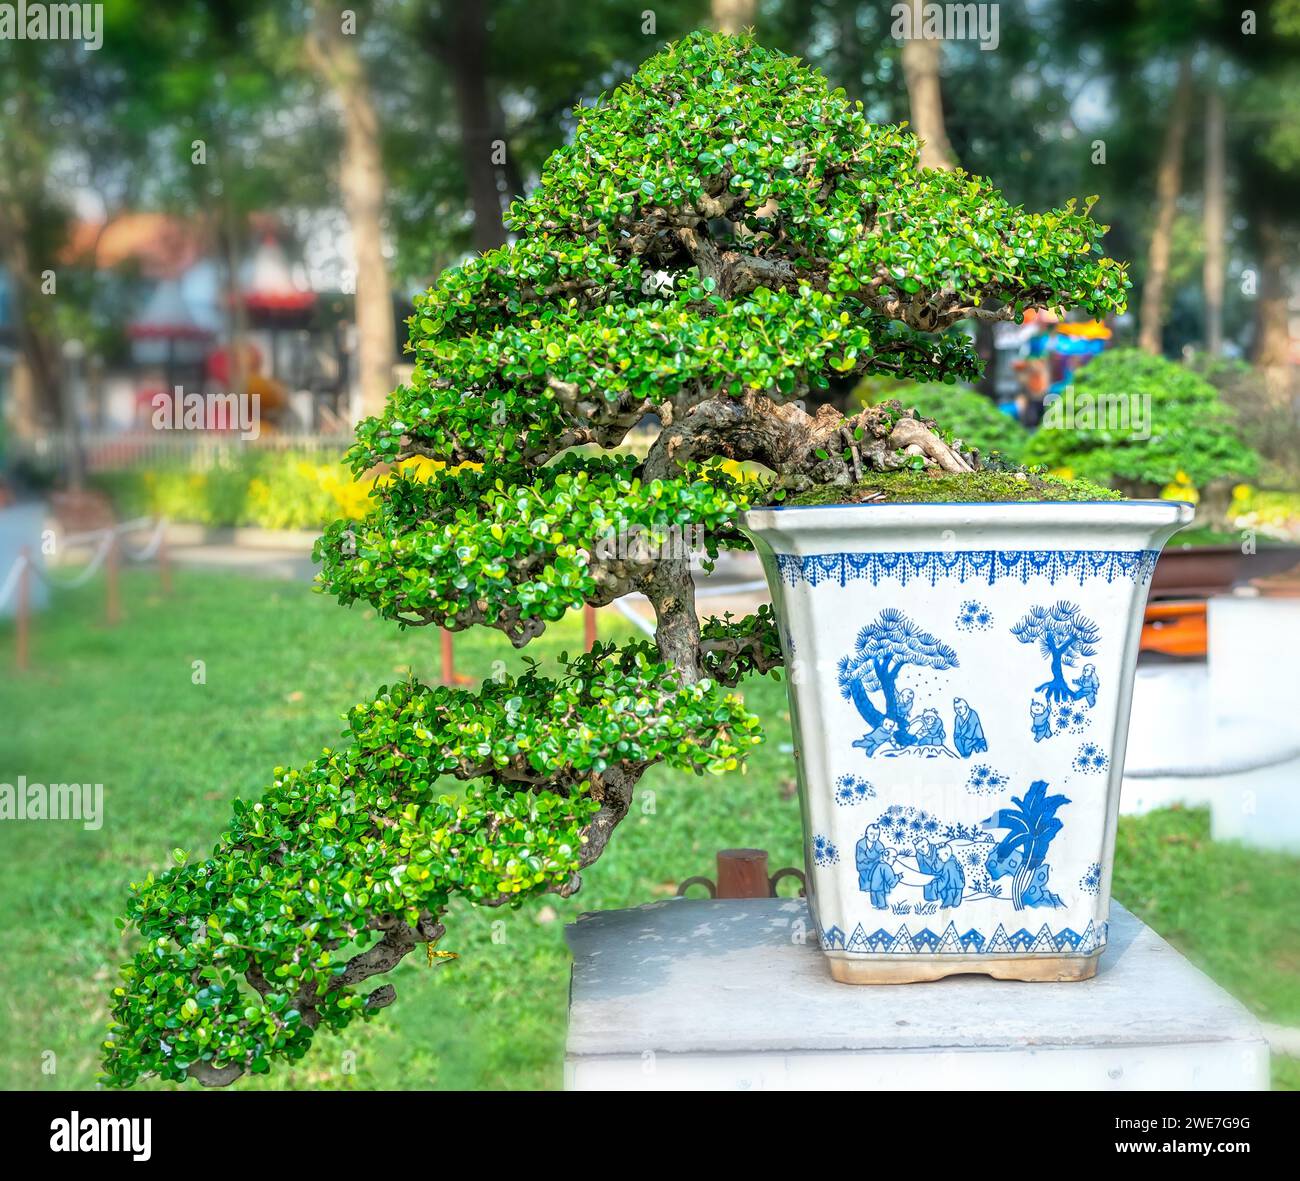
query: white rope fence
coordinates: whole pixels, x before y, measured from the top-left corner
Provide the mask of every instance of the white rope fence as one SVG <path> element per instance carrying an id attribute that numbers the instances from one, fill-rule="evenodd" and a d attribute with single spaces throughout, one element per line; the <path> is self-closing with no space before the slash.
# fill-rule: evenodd
<path id="1" fill-rule="evenodd" d="M 0 586 L 0 609 L 3 609 L 16 589 L 24 571 L 29 564 L 26 555 L 20 555 L 11 567 L 5 580 Z"/>

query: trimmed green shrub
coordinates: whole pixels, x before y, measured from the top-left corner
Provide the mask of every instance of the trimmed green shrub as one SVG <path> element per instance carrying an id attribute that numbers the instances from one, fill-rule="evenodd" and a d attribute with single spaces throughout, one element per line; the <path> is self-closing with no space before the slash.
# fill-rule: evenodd
<path id="1" fill-rule="evenodd" d="M 1242 440 L 1234 416 L 1213 386 L 1184 366 L 1133 348 L 1105 352 L 1078 371 L 1073 386 L 1048 411 L 1024 452 L 1026 462 L 1069 471 L 1074 475 L 1102 483 L 1157 490 L 1171 483 L 1188 483 L 1202 490 L 1215 481 L 1248 479 L 1258 470 L 1258 454 Z"/>
<path id="2" fill-rule="evenodd" d="M 205 466 L 176 463 L 97 475 L 94 482 L 110 495 L 119 513 L 125 517 L 160 516 L 172 521 L 216 527 L 253 526 L 269 529 L 320 529 L 340 512 L 355 511 L 367 501 L 368 487 L 356 484 L 339 456 L 328 458 L 297 453 L 247 450 Z"/>

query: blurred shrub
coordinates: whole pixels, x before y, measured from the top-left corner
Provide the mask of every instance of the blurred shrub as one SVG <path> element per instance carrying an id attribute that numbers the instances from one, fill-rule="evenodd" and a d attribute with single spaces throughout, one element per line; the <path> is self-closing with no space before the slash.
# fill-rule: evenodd
<path id="1" fill-rule="evenodd" d="M 1222 488 L 1256 475 L 1260 457 L 1241 435 L 1233 410 L 1224 403 L 1215 387 L 1185 366 L 1135 349 L 1118 349 L 1101 354 L 1077 372 L 1073 387 L 1053 406 L 1023 452 L 1025 461 L 1120 488 L 1132 494 L 1155 494 L 1168 485 L 1199 490 L 1203 498 L 1209 487 Z"/>
<path id="2" fill-rule="evenodd" d="M 1263 482 L 1290 487 L 1300 485 L 1300 411 L 1271 391 L 1264 373 L 1241 359 L 1215 357 L 1203 353 L 1194 355 L 1187 365 L 1218 390 L 1224 402 L 1235 411 L 1241 433 L 1247 444 L 1257 450 L 1264 462 L 1262 474 Z"/>
<path id="3" fill-rule="evenodd" d="M 291 453 L 261 453 L 249 451 L 233 461 L 206 468 L 173 465 L 103 474 L 95 481 L 109 493 L 122 517 L 163 516 L 173 521 L 211 526 L 253 526 L 270 529 L 319 529 L 339 517 L 360 518 L 370 508 L 368 496 L 373 480 L 369 477 L 354 478 L 343 464 L 341 454 L 336 460 Z M 400 468 L 428 476 L 443 466 L 421 458 L 401 463 Z"/>
<path id="4" fill-rule="evenodd" d="M 922 416 L 936 421 L 942 429 L 968 448 L 976 448 L 985 459 L 996 452 L 1010 462 L 1019 463 L 1029 435 L 1017 421 L 1000 410 L 989 398 L 967 387 L 955 384 L 899 382 L 876 378 L 867 378 L 855 389 L 855 399 L 863 406 L 897 398 L 905 408 L 913 408 Z"/>

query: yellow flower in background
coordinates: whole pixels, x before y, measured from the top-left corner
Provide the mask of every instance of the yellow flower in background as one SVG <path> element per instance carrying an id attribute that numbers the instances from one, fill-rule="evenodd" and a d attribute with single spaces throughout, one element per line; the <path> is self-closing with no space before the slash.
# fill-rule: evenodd
<path id="1" fill-rule="evenodd" d="M 395 469 L 412 478 L 429 481 L 464 469 L 481 470 L 480 464 L 463 464 L 450 469 L 444 463 L 419 456 L 400 462 L 381 475 L 356 478 L 342 462 L 332 457 L 320 459 L 302 453 L 252 457 L 246 462 L 205 470 L 173 468 L 140 470 L 136 475 L 148 512 L 175 520 L 212 525 L 249 525 L 272 529 L 318 529 L 339 518 L 361 519 L 373 508 L 370 494 L 375 485 L 386 483 Z"/>
<path id="2" fill-rule="evenodd" d="M 1186 472 L 1180 470 L 1176 474 L 1175 479 L 1161 490 L 1160 497 L 1166 499 L 1185 501 L 1194 504 L 1199 503 L 1200 497 L 1199 491 L 1191 482 Z"/>
<path id="3" fill-rule="evenodd" d="M 248 500 L 254 504 L 261 506 L 270 506 L 272 499 L 272 491 L 269 484 L 261 478 L 255 477 L 250 480 L 248 488 Z"/>

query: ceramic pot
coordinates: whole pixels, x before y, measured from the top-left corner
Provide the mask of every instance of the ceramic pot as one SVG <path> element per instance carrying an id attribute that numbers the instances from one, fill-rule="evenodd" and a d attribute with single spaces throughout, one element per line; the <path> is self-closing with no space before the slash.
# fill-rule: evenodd
<path id="1" fill-rule="evenodd" d="M 1092 976 L 1106 943 L 1113 850 L 1133 680 L 1146 597 L 1160 547 L 1193 516 L 1191 505 L 1165 501 L 874 505 L 779 508 L 749 511 L 742 522 L 763 560 L 784 648 L 804 824 L 809 902 L 834 979 L 849 983 L 912 982 L 971 972 L 1015 980 L 1076 980 Z"/>

